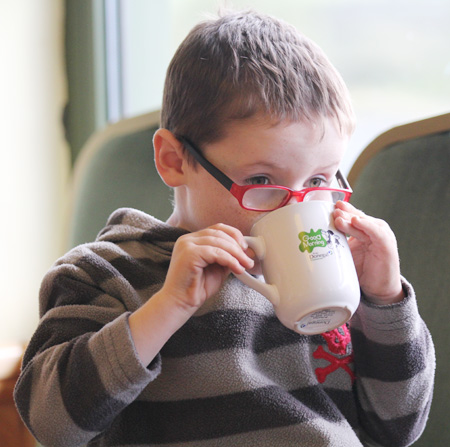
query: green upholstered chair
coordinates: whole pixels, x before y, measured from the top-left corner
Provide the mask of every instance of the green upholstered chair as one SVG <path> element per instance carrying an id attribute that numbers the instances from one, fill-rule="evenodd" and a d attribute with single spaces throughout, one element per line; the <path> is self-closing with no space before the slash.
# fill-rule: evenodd
<path id="1" fill-rule="evenodd" d="M 82 243 L 93 241 L 98 233 L 102 229 L 111 213 L 119 207 L 134 207 L 166 221 L 171 212 L 170 190 L 162 181 L 154 165 L 152 140 L 154 132 L 159 126 L 159 112 L 153 112 L 120 121 L 93 135 L 83 148 L 75 164 L 72 188 L 71 209 L 69 215 L 69 226 L 68 244 L 69 248 Z"/>
<path id="2" fill-rule="evenodd" d="M 450 428 L 449 424 L 450 406 L 450 178 L 450 113 L 391 129 L 374 140 L 363 152 L 349 173 L 349 181 L 354 191 L 352 203 L 370 215 L 381 218 L 388 222 L 397 237 L 402 273 L 413 285 L 416 291 L 420 311 L 431 332 L 436 347 L 437 369 L 434 396 L 429 421 L 424 433 L 414 447 L 450 447 Z"/>

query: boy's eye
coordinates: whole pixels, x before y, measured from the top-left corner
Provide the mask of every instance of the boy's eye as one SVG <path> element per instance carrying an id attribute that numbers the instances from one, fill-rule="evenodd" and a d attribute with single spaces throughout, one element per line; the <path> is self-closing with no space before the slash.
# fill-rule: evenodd
<path id="1" fill-rule="evenodd" d="M 247 180 L 246 183 L 250 185 L 266 185 L 270 184 L 270 180 L 265 176 L 254 176 L 256 177 L 252 177 Z"/>
<path id="2" fill-rule="evenodd" d="M 317 177 L 309 180 L 309 187 L 313 187 L 314 188 L 324 186 L 325 180 L 322 178 Z"/>

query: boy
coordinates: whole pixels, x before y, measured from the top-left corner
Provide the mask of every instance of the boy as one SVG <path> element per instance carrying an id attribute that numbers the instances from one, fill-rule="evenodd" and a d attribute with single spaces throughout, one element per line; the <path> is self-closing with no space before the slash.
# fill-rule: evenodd
<path id="1" fill-rule="evenodd" d="M 137 210 L 123 209 L 114 213 L 95 243 L 79 246 L 58 261 L 43 280 L 40 299 L 43 318 L 27 350 L 22 374 L 16 389 L 16 402 L 25 421 L 43 445 L 60 446 L 155 445 L 184 446 L 357 446 L 373 444 L 402 446 L 411 444 L 423 430 L 431 399 L 435 355 L 429 335 L 419 316 L 411 286 L 401 278 L 395 238 L 387 225 L 339 201 L 334 214 L 336 227 L 351 236 L 350 241 L 362 291 L 362 303 L 349 325 L 319 336 L 301 336 L 280 325 L 268 301 L 233 277 L 247 269 L 258 275 L 259 268 L 244 240 L 254 222 L 270 210 L 285 204 L 270 193 L 255 196 L 250 185 L 281 185 L 293 190 L 329 186 L 335 176 L 354 123 L 346 86 L 320 50 L 293 28 L 270 17 L 248 12 L 229 14 L 196 26 L 179 48 L 168 69 L 160 127 L 154 136 L 155 160 L 160 176 L 175 191 L 174 212 L 165 224 Z M 235 183 L 230 192 L 223 187 L 223 174 L 211 174 L 194 160 L 204 157 Z M 245 190 L 243 201 L 235 200 Z"/>

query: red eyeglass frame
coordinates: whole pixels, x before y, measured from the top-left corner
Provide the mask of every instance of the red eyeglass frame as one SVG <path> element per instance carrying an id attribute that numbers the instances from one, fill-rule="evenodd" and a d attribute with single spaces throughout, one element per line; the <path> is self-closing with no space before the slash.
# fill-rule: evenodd
<path id="1" fill-rule="evenodd" d="M 353 192 L 348 182 L 339 169 L 337 172 L 336 178 L 341 188 L 314 187 L 306 188 L 297 191 L 280 185 L 237 185 L 225 174 L 216 167 L 204 157 L 199 148 L 184 137 L 180 137 L 179 139 L 187 150 L 201 166 L 226 188 L 238 201 L 242 208 L 250 211 L 267 212 L 283 207 L 294 197 L 298 202 L 302 202 L 307 194 L 312 191 L 337 191 L 343 193 L 344 197 L 343 201 L 349 201 Z M 243 197 L 246 192 L 251 189 L 270 189 L 268 188 L 284 190 L 288 192 L 287 198 L 280 203 L 277 207 L 265 210 L 248 207 L 243 204 Z"/>

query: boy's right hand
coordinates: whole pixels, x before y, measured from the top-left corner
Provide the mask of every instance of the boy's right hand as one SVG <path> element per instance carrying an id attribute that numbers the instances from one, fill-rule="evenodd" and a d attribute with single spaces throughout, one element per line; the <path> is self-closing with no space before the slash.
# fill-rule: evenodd
<path id="1" fill-rule="evenodd" d="M 130 329 L 136 350 L 140 359 L 145 366 L 152 361 L 167 341 L 197 310 L 206 300 L 218 291 L 223 281 L 230 272 L 238 274 L 253 267 L 254 262 L 245 252 L 247 245 L 241 232 L 235 228 L 222 224 L 217 224 L 202 230 L 181 236 L 175 244 L 167 276 L 163 287 L 156 293 L 142 306 L 130 315 L 129 320 Z"/>
<path id="2" fill-rule="evenodd" d="M 192 314 L 210 297 L 218 291 L 221 285 L 230 272 L 240 274 L 253 267 L 254 261 L 244 252 L 248 247 L 241 232 L 235 228 L 224 224 L 217 224 L 202 230 L 181 236 L 175 244 L 166 280 L 162 290 L 167 298 L 175 299 L 175 304 Z"/>

